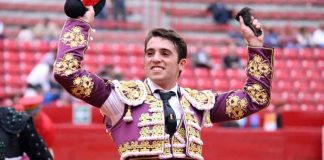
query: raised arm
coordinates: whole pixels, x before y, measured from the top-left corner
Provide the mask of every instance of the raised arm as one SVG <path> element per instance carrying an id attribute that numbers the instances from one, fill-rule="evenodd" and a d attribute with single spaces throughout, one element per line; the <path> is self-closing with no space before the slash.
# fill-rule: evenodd
<path id="1" fill-rule="evenodd" d="M 89 11 L 87 11 L 85 15 L 76 19 L 68 19 L 65 23 L 59 38 L 59 42 L 58 51 L 55 64 L 54 65 L 54 76 L 57 82 L 61 85 L 72 95 L 92 105 L 97 107 L 101 107 L 110 94 L 111 90 L 109 82 L 100 78 L 96 75 L 82 68 L 82 63 L 87 51 L 89 43 L 90 35 L 92 31 L 91 24 L 94 18 L 94 12 L 92 7 L 88 7 Z"/>
<path id="2" fill-rule="evenodd" d="M 242 19 L 240 16 L 240 21 L 241 31 L 245 39 L 248 44 L 248 59 L 247 70 L 246 68 L 248 78 L 242 90 L 232 91 L 224 93 L 218 94 L 216 97 L 216 102 L 210 113 L 212 122 L 217 122 L 227 120 L 239 119 L 245 117 L 262 109 L 266 107 L 270 104 L 271 94 L 271 83 L 273 76 L 274 50 L 271 48 L 263 47 L 263 34 L 258 37 L 254 36 L 254 32 L 245 25 L 244 24 Z M 261 29 L 261 25 L 256 19 L 252 18 L 253 20 L 253 24 L 256 28 Z"/>

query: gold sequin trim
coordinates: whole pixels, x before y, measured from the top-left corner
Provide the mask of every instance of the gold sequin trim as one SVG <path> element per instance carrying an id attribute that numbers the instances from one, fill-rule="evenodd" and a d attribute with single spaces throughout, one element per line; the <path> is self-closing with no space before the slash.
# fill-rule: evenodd
<path id="1" fill-rule="evenodd" d="M 75 78 L 73 81 L 72 92 L 72 94 L 79 98 L 84 98 L 89 97 L 92 91 L 94 84 L 94 83 L 91 77 L 87 75 L 83 75 L 85 76 Z"/>
<path id="2" fill-rule="evenodd" d="M 181 128 L 180 126 L 176 133 L 178 133 L 178 134 L 177 136 L 173 136 L 172 139 L 172 144 L 182 144 L 181 140 L 184 141 L 182 140 L 186 141 L 186 133 L 185 129 L 181 126 Z M 177 137 L 178 136 L 180 137 Z"/>
<path id="3" fill-rule="evenodd" d="M 153 96 L 151 95 L 147 95 L 147 97 L 145 101 L 145 103 L 149 104 L 150 110 L 149 108 L 149 112 L 159 112 L 163 111 L 163 105 L 162 101 L 157 99 Z"/>
<path id="4" fill-rule="evenodd" d="M 145 88 L 145 86 L 141 81 L 137 81 L 133 80 L 135 81 L 119 81 L 119 85 L 116 86 L 116 91 L 117 93 L 120 97 L 123 102 L 129 105 L 135 106 L 143 103 L 147 96 L 147 92 Z"/>
<path id="5" fill-rule="evenodd" d="M 239 96 L 235 96 L 231 95 L 226 100 L 226 113 L 230 118 L 235 119 L 239 119 L 243 117 L 246 111 L 247 103 L 247 102 L 246 98 L 240 99 Z"/>
<path id="6" fill-rule="evenodd" d="M 192 154 L 197 155 L 201 155 L 202 153 L 202 146 L 198 144 L 193 143 L 189 143 L 189 145 L 188 149 L 191 155 Z"/>
<path id="7" fill-rule="evenodd" d="M 142 127 L 140 133 L 140 139 L 150 139 L 149 137 L 153 138 L 151 139 L 156 139 L 156 137 L 160 137 L 164 135 L 164 126 L 162 125 L 157 125 L 153 126 L 150 130 L 150 127 Z"/>
<path id="8" fill-rule="evenodd" d="M 78 47 L 86 45 L 86 40 L 85 36 L 82 32 L 81 27 L 77 26 L 73 26 L 69 31 L 65 32 L 61 38 L 61 42 L 66 45 L 70 46 L 71 48 L 76 47 Z"/>
<path id="9" fill-rule="evenodd" d="M 246 86 L 245 89 L 250 96 L 253 102 L 254 102 L 260 105 L 264 105 L 264 104 L 268 103 L 268 96 L 264 88 L 259 84 L 254 84 L 251 86 Z"/>
<path id="10" fill-rule="evenodd" d="M 54 72 L 60 75 L 67 76 L 71 75 L 73 73 L 78 69 L 80 68 L 80 65 L 77 59 L 75 59 L 71 53 L 66 53 L 68 54 L 65 54 L 61 61 L 55 63 L 54 66 Z"/>
<path id="11" fill-rule="evenodd" d="M 212 108 L 215 102 L 215 97 L 211 91 L 207 90 L 201 91 L 193 90 L 189 88 L 185 88 L 185 92 L 186 91 L 184 94 L 185 96 L 188 100 L 193 106 L 194 107 L 200 110 L 208 110 Z"/>
<path id="12" fill-rule="evenodd" d="M 142 142 L 135 141 L 127 142 L 123 144 L 121 144 L 118 148 L 119 153 L 122 155 L 127 153 L 128 154 L 133 153 L 137 155 L 142 155 L 146 154 L 150 152 L 158 151 L 162 151 L 164 146 L 164 142 L 159 140 L 155 141 L 152 141 L 151 143 L 148 141 L 140 141 Z"/>
<path id="13" fill-rule="evenodd" d="M 259 55 L 254 55 L 253 59 L 248 62 L 248 72 L 253 76 L 259 79 L 262 77 L 266 77 L 267 76 L 271 73 L 271 69 L 269 64 Z"/>

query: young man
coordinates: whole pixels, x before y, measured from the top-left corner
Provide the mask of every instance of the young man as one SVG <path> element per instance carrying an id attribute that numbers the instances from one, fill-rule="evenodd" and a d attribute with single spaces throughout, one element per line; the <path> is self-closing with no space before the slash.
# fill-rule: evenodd
<path id="1" fill-rule="evenodd" d="M 243 118 L 268 106 L 270 102 L 270 94 L 273 66 L 273 49 L 263 47 L 263 35 L 256 37 L 240 18 L 241 30 L 248 44 L 249 58 L 247 72 L 248 79 L 243 90 L 232 91 L 220 94 L 209 91 L 199 91 L 192 89 L 180 87 L 177 81 L 186 64 L 187 46 L 183 39 L 173 30 L 161 29 L 155 29 L 150 32 L 145 40 L 144 67 L 147 78 L 143 81 L 114 81 L 101 78 L 82 68 L 81 64 L 88 46 L 91 32 L 91 25 L 94 19 L 94 12 L 92 7 L 88 7 L 86 14 L 78 19 L 68 19 L 65 24 L 59 40 L 58 54 L 54 68 L 55 78 L 68 92 L 90 104 L 99 108 L 105 117 L 106 125 L 121 155 L 121 159 L 143 158 L 156 159 L 168 159 L 172 158 L 187 159 L 202 159 L 202 143 L 200 132 L 203 126 L 210 126 L 216 122 Z M 254 18 L 253 25 L 260 29 L 262 25 Z"/>

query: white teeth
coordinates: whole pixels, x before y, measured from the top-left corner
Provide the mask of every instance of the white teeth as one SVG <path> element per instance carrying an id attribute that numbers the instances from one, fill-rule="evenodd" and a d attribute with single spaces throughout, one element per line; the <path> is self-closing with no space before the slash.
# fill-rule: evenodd
<path id="1" fill-rule="evenodd" d="M 152 67 L 153 72 L 154 71 L 159 71 L 164 69 L 160 67 L 159 67 Z"/>

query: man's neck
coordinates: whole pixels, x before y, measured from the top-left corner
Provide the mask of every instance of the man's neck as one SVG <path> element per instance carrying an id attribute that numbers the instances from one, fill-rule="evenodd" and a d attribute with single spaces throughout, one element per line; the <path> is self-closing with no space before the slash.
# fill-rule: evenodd
<path id="1" fill-rule="evenodd" d="M 147 81 L 150 87 L 152 87 L 165 90 L 167 91 L 172 89 L 176 87 L 177 85 L 176 81 L 174 84 L 165 84 L 167 85 L 160 84 L 151 80 L 150 78 L 147 78 Z M 153 89 L 152 93 L 154 91 Z"/>

